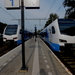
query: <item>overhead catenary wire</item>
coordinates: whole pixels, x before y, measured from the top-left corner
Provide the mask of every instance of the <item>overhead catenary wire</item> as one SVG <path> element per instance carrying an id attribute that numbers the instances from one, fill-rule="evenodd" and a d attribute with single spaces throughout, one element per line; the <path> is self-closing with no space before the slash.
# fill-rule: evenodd
<path id="1" fill-rule="evenodd" d="M 54 5 L 56 1 L 57 0 L 54 0 L 52 4 L 47 13 L 45 17 L 45 19 L 50 12 Z M 48 19 L 47 18 L 47 20 L 48 20 Z"/>
<path id="2" fill-rule="evenodd" d="M 45 17 L 47 17 L 48 14 L 54 5 L 56 1 L 56 0 L 52 3 L 52 5 L 49 10 Z M 56 13 L 60 10 L 63 5 L 63 2 L 55 12 Z"/>
<path id="3" fill-rule="evenodd" d="M 62 7 L 63 3 L 62 4 L 58 9 L 57 9 L 55 13 L 57 13 L 60 8 Z"/>
<path id="4" fill-rule="evenodd" d="M 8 14 L 15 19 L 17 19 L 9 13 L 1 7 L 0 8 Z"/>
<path id="5" fill-rule="evenodd" d="M 46 18 L 49 12 L 50 12 L 56 1 L 57 0 L 54 0 L 52 4 L 45 17 Z"/>
<path id="6" fill-rule="evenodd" d="M 27 20 L 30 27 L 32 28 L 32 27 L 29 21 Z"/>
<path id="7" fill-rule="evenodd" d="M 49 10 L 45 17 L 47 17 L 48 14 L 54 5 L 56 1 L 57 0 L 55 0 Z M 60 10 L 58 9 L 61 9 L 61 8 L 63 4 L 64 3 L 62 3 L 59 8 L 57 9 L 55 13 L 56 13 Z"/>

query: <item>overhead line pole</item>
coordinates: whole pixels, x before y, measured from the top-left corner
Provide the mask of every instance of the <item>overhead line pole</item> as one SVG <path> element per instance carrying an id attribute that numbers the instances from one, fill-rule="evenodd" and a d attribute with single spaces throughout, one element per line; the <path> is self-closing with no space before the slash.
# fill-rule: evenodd
<path id="1" fill-rule="evenodd" d="M 46 18 L 31 18 L 27 19 L 27 18 L 23 20 L 49 20 Z M 22 20 L 20 19 L 11 19 L 14 20 Z"/>
<path id="2" fill-rule="evenodd" d="M 49 20 L 46 18 L 38 18 L 40 19 L 36 18 L 26 19 L 28 18 L 24 19 L 25 20 L 39 20 L 39 23 L 41 23 L 41 20 Z M 14 20 L 18 20 L 19 25 L 21 23 L 19 21 L 22 19 L 11 19 Z"/>

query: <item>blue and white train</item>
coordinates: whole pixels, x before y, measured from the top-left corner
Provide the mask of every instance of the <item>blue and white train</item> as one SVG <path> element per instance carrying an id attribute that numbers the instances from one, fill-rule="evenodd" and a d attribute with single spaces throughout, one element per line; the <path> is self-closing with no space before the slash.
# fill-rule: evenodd
<path id="1" fill-rule="evenodd" d="M 14 24 L 16 25 L 7 25 L 5 29 L 4 28 L 3 37 L 3 42 L 8 45 L 12 45 L 10 44 L 14 45 L 18 45 L 22 43 L 21 36 L 22 30 L 21 32 L 21 27 L 22 26 L 18 25 Z M 24 30 L 24 40 L 26 40 L 30 38 L 32 34 L 32 33 L 27 30 Z"/>
<path id="2" fill-rule="evenodd" d="M 43 40 L 47 42 L 52 49 L 53 50 L 59 52 L 63 50 L 65 50 L 65 46 L 67 46 L 74 45 L 75 47 L 75 21 L 71 19 L 57 19 L 54 21 L 48 26 L 40 32 L 40 36 Z"/>

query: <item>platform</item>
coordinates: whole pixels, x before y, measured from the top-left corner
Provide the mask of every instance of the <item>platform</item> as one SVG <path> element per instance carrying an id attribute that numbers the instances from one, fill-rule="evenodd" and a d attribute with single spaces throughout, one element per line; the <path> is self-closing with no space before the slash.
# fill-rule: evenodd
<path id="1" fill-rule="evenodd" d="M 62 66 L 60 61 L 58 59 L 47 46 L 40 38 L 37 38 L 35 43 L 35 39 L 34 38 L 32 38 L 26 42 L 25 45 L 25 55 L 26 65 L 28 68 L 28 72 L 24 73 L 25 72 L 21 73 L 20 70 L 22 66 L 22 57 L 21 53 L 22 55 L 21 51 L 21 48 L 16 48 L 19 49 L 20 49 L 19 51 L 15 53 L 12 57 L 8 58 L 8 60 L 4 63 L 1 65 L 0 66 L 0 75 L 71 75 L 71 73 L 67 70 L 65 70 L 67 69 L 63 67 L 65 66 Z"/>

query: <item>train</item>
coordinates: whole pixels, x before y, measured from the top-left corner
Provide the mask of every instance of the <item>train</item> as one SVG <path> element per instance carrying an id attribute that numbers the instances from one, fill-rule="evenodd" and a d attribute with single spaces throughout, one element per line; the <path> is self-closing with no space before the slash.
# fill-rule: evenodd
<path id="1" fill-rule="evenodd" d="M 18 45 L 22 43 L 21 35 L 22 33 L 21 25 L 13 24 L 9 25 L 7 25 L 4 30 L 3 35 L 3 40 L 4 44 L 9 45 Z M 31 39 L 31 37 L 33 33 L 29 31 L 26 29 L 24 31 L 24 41 L 28 40 L 30 37 Z"/>
<path id="2" fill-rule="evenodd" d="M 54 51 L 59 52 L 64 52 L 65 49 L 68 49 L 66 48 L 70 46 L 70 48 L 74 46 L 75 48 L 75 20 L 71 19 L 68 19 L 60 18 L 55 20 L 45 28 L 39 33 L 41 38 L 47 43 L 48 43 L 49 47 Z"/>

